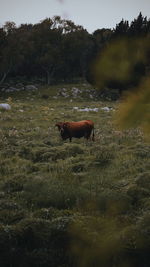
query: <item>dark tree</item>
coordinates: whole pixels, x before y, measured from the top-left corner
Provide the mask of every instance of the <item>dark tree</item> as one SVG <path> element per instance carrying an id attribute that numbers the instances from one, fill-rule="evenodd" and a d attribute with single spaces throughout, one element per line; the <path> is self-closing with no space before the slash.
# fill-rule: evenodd
<path id="1" fill-rule="evenodd" d="M 123 18 L 120 23 L 116 25 L 114 36 L 116 37 L 120 37 L 125 36 L 123 37 L 127 36 L 129 28 L 129 22 L 128 21 L 124 21 Z"/>

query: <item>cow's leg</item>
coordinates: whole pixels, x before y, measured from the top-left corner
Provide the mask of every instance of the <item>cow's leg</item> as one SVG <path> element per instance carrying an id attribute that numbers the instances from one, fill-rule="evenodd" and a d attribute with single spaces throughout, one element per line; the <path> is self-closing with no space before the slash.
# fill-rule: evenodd
<path id="1" fill-rule="evenodd" d="M 69 138 L 70 142 L 72 142 L 72 138 L 70 136 Z"/>
<path id="2" fill-rule="evenodd" d="M 87 140 L 87 141 L 92 138 L 90 137 L 91 135 L 91 130 L 87 132 L 84 136 Z"/>
<path id="3" fill-rule="evenodd" d="M 88 143 L 90 139 L 90 137 L 91 136 L 87 135 L 83 137 L 86 139 L 86 143 Z"/>
<path id="4" fill-rule="evenodd" d="M 95 137 L 94 128 L 93 126 L 93 130 L 92 141 L 95 141 Z"/>

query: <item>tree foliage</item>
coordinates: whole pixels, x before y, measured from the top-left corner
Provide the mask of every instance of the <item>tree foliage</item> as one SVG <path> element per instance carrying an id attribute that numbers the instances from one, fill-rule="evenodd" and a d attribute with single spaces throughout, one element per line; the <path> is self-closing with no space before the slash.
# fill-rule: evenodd
<path id="1" fill-rule="evenodd" d="M 0 28 L 0 83 L 2 84 L 5 80 L 9 80 L 13 77 L 26 77 L 27 80 L 35 78 L 49 84 L 61 82 L 68 82 L 80 79 L 86 80 L 91 83 L 97 86 L 97 81 L 93 72 L 93 65 L 97 62 L 97 58 L 102 58 L 102 66 L 100 66 L 100 72 L 99 76 L 102 77 L 102 81 L 107 80 L 106 84 L 101 82 L 103 86 L 119 88 L 121 91 L 129 88 L 134 83 L 138 83 L 140 79 L 138 77 L 143 76 L 150 66 L 149 58 L 147 55 L 147 61 L 137 60 L 131 70 L 128 67 L 133 58 L 137 52 L 133 47 L 130 52 L 130 48 L 137 38 L 146 38 L 150 33 L 150 21 L 140 13 L 139 16 L 130 23 L 123 19 L 117 24 L 115 29 L 97 29 L 90 35 L 81 25 L 76 25 L 70 20 L 62 19 L 59 15 L 52 18 L 47 18 L 36 24 L 22 24 L 17 27 L 14 22 L 7 21 L 4 26 Z M 129 76 L 134 78 L 120 81 L 121 76 L 125 76 L 127 71 Z M 107 64 L 103 59 L 108 55 Z M 113 79 L 108 74 L 112 70 Z M 126 39 L 126 44 L 122 42 Z M 113 46 L 115 51 L 111 52 L 113 48 Z M 145 49 L 144 45 L 141 49 Z M 147 48 L 147 53 L 150 54 Z M 110 48 L 109 52 L 106 51 Z M 113 45 L 118 43 L 118 45 Z"/>

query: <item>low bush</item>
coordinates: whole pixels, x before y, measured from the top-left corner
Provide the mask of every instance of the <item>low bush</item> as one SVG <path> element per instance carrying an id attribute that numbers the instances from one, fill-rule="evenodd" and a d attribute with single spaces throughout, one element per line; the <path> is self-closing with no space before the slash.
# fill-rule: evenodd
<path id="1" fill-rule="evenodd" d="M 13 226 L 6 226 L 0 225 L 0 249 L 1 253 L 0 262 L 1 266 L 21 266 L 26 267 L 33 266 L 31 267 L 44 266 L 67 266 L 68 262 L 68 252 L 70 242 L 70 238 L 68 232 L 68 227 L 71 222 L 71 218 L 67 217 L 58 217 L 60 218 L 51 221 L 35 218 L 24 219 L 17 224 Z"/>
<path id="2" fill-rule="evenodd" d="M 11 178 L 9 179 L 7 179 L 4 183 L 3 181 L 2 189 L 3 191 L 9 194 L 10 193 L 21 191 L 23 190 L 23 181 L 20 180 L 22 179 Z"/>
<path id="3" fill-rule="evenodd" d="M 10 201 L 6 199 L 1 199 L 0 202 L 0 223 L 7 225 L 13 224 L 18 222 L 24 218 L 26 217 L 26 212 L 23 208 L 13 201 Z"/>
<path id="4" fill-rule="evenodd" d="M 148 189 L 150 189 L 150 173 L 148 172 L 144 172 L 139 175 L 138 176 L 136 179 L 136 184 L 140 187 Z"/>
<path id="5" fill-rule="evenodd" d="M 55 219 L 59 217 L 62 217 L 73 216 L 73 212 L 70 210 L 66 209 L 60 210 L 53 207 L 48 207 L 50 208 L 44 208 L 37 210 L 33 213 L 33 217 L 49 220 L 51 220 Z"/>
<path id="6" fill-rule="evenodd" d="M 76 183 L 73 176 L 69 173 L 63 173 L 62 175 L 58 173 L 56 178 L 52 173 L 50 177 L 46 179 L 41 177 L 39 177 L 35 178 L 30 181 L 27 182 L 24 187 L 24 192 L 22 193 L 22 197 L 26 202 L 28 206 L 38 208 L 50 207 L 51 206 L 60 209 L 73 208 L 71 207 L 75 206 L 78 200 L 82 194 L 82 192 L 77 181 Z M 72 178 L 72 182 L 71 181 Z"/>
<path id="7" fill-rule="evenodd" d="M 129 196 L 122 192 L 106 190 L 105 191 L 99 194 L 98 195 L 96 200 L 97 206 L 97 207 L 100 211 L 102 213 L 113 216 L 119 215 L 128 214 L 131 212 L 131 199 Z"/>
<path id="8" fill-rule="evenodd" d="M 95 165 L 99 167 L 106 167 L 111 161 L 114 157 L 114 151 L 110 148 L 106 146 L 102 146 L 96 151 L 95 155 L 96 153 L 95 158 Z"/>
<path id="9" fill-rule="evenodd" d="M 127 191 L 127 194 L 131 197 L 131 201 L 132 205 L 135 205 L 133 206 L 138 208 L 142 200 L 143 199 L 148 198 L 150 197 L 150 193 L 149 189 L 143 188 L 136 185 L 133 185 L 135 186 L 131 186 Z"/>

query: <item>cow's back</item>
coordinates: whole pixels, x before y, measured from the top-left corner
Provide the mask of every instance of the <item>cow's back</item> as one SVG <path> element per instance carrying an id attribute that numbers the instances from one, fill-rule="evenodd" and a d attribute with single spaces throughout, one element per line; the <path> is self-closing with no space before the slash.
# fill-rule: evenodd
<path id="1" fill-rule="evenodd" d="M 67 125 L 68 132 L 72 135 L 70 136 L 77 137 L 81 137 L 85 135 L 85 133 L 90 133 L 94 126 L 94 123 L 90 120 L 81 120 L 83 121 L 73 122 L 68 122 Z"/>

